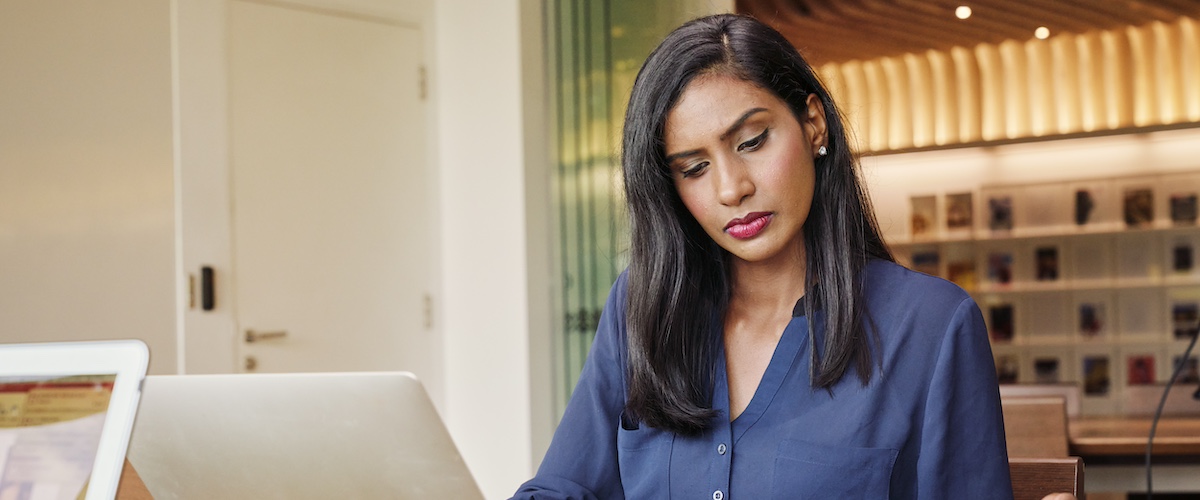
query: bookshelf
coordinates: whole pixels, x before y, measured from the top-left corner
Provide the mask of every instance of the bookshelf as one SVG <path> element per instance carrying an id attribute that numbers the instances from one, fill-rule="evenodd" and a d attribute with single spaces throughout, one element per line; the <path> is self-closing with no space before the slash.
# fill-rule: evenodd
<path id="1" fill-rule="evenodd" d="M 1081 385 L 1083 415 L 1123 414 L 1129 398 L 1145 386 L 1166 382 L 1200 319 L 1200 230 L 1197 201 L 1200 196 L 1200 171 L 1173 172 L 1016 183 L 987 183 L 972 187 L 929 190 L 927 186 L 908 196 L 903 229 L 887 235 L 898 260 L 909 267 L 954 281 L 974 296 L 987 324 L 1001 383 L 1075 383 Z M 1188 383 L 1200 382 L 1194 355 L 1181 380 Z"/>

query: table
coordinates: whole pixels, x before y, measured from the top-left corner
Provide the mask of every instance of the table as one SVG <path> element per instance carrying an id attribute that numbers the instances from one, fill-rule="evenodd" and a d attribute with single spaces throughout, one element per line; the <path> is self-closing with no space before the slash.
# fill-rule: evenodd
<path id="1" fill-rule="evenodd" d="M 1152 419 L 1148 417 L 1081 417 L 1069 419 L 1068 428 L 1070 454 L 1083 457 L 1085 465 L 1085 490 L 1089 492 L 1145 492 L 1145 460 L 1146 444 Z M 1158 423 L 1153 448 L 1154 482 L 1156 492 L 1200 492 L 1200 417 L 1164 417 Z"/>
<path id="2" fill-rule="evenodd" d="M 1101 458 L 1137 457 L 1143 461 L 1152 419 L 1147 417 L 1081 417 L 1068 420 L 1068 430 L 1071 454 L 1084 457 Z M 1195 457 L 1200 463 L 1200 418 L 1183 418 L 1174 417 L 1160 419 L 1156 432 L 1153 449 L 1154 456 Z"/>

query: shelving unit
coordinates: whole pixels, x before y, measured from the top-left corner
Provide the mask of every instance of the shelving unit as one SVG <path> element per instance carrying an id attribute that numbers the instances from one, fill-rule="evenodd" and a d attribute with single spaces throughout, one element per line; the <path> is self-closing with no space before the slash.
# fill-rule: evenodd
<path id="1" fill-rule="evenodd" d="M 890 246 L 904 265 L 955 281 L 975 297 L 987 323 L 1001 383 L 1079 383 L 1083 394 L 1083 414 L 1118 414 L 1126 411 L 1127 398 L 1144 386 L 1166 381 L 1200 320 L 1200 228 L 1197 224 L 1197 199 L 1200 194 L 1200 172 L 1176 173 L 1020 184 L 986 185 L 968 191 L 922 192 L 910 197 L 907 237 L 891 236 Z M 1194 357 L 1184 379 L 1194 383 L 1197 377 Z"/>

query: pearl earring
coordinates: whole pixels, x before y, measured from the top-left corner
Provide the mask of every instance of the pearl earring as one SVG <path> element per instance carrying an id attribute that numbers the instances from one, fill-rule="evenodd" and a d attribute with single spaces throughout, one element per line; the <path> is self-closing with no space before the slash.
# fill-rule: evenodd
<path id="1" fill-rule="evenodd" d="M 826 147 L 824 146 L 820 146 L 817 152 L 818 156 L 822 157 L 826 156 L 828 152 Z"/>

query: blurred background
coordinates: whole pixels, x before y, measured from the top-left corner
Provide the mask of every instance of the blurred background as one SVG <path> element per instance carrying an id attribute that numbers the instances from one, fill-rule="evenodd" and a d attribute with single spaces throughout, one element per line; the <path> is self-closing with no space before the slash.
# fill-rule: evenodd
<path id="1" fill-rule="evenodd" d="M 666 33 L 687 19 L 718 12 L 748 13 L 780 29 L 817 69 L 847 117 L 884 232 L 902 263 L 956 282 L 976 296 L 988 324 L 1001 382 L 1076 387 L 1082 416 L 1145 415 L 1155 403 L 1200 318 L 1200 270 L 1195 261 L 1200 162 L 1200 3 L 1182 0 L 1053 1 L 595 0 L 0 0 L 0 342 L 140 338 L 152 347 L 151 373 L 409 370 L 421 377 L 486 494 L 498 498 L 512 491 L 538 464 L 587 353 L 608 289 L 626 263 L 627 232 L 616 157 L 625 102 L 640 63 Z M 1194 354 L 1168 411 L 1200 414 L 1188 397 L 1198 380 Z"/>

